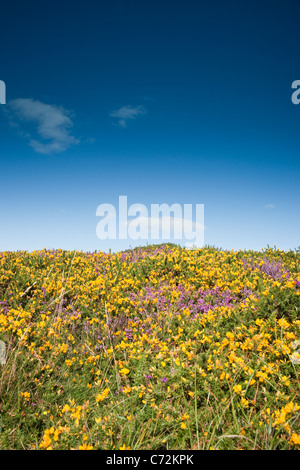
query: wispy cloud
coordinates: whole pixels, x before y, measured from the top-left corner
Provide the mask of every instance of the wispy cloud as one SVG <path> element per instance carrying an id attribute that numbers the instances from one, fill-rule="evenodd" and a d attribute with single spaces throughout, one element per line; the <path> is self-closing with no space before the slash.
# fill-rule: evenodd
<path id="1" fill-rule="evenodd" d="M 37 152 L 43 154 L 47 154 L 63 152 L 71 146 L 80 142 L 70 132 L 73 125 L 70 112 L 61 106 L 51 105 L 44 103 L 40 101 L 26 98 L 21 98 L 10 101 L 8 104 L 10 121 L 12 125 L 17 126 L 20 134 L 28 140 L 31 147 Z M 30 123 L 33 125 L 35 129 L 25 132 L 23 129 L 25 125 Z"/>
<path id="2" fill-rule="evenodd" d="M 118 125 L 122 127 L 127 127 L 127 123 L 129 120 L 133 120 L 137 118 L 146 114 L 147 114 L 147 110 L 146 110 L 145 106 L 141 105 L 135 106 L 127 105 L 115 110 L 110 113 L 110 117 L 111 117 L 115 118 Z"/>
<path id="3" fill-rule="evenodd" d="M 274 209 L 275 207 L 275 205 L 273 204 L 267 204 L 263 207 L 266 209 Z"/>

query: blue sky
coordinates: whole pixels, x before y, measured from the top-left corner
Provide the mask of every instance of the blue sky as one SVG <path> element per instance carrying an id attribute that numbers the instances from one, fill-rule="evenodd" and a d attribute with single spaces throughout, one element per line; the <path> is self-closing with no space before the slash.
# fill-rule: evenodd
<path id="1" fill-rule="evenodd" d="M 205 243 L 228 249 L 260 249 L 269 245 L 284 249 L 293 249 L 300 245 L 299 189 L 300 151 L 300 106 L 292 103 L 292 82 L 300 78 L 299 39 L 300 4 L 296 1 L 263 0 L 242 2 L 235 0 L 198 1 L 127 0 L 59 2 L 54 0 L 30 0 L 26 2 L 13 0 L 1 2 L 1 52 L 0 79 L 6 83 L 6 105 L 0 105 L 0 214 L 1 218 L 0 250 L 29 250 L 49 248 L 114 251 L 145 243 L 131 240 L 98 240 L 96 208 L 103 203 L 111 203 L 118 209 L 118 196 L 127 195 L 129 204 L 142 203 L 150 209 L 151 204 L 205 204 Z"/>

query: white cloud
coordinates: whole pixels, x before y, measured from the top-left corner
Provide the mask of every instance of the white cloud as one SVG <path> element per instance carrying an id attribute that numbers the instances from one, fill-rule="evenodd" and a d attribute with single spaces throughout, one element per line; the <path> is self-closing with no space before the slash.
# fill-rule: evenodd
<path id="1" fill-rule="evenodd" d="M 156 217 L 152 216 L 148 217 L 142 216 L 138 216 L 135 218 L 122 223 L 123 226 L 127 225 L 133 228 L 139 227 L 145 230 L 152 230 L 150 229 L 158 230 L 163 233 L 173 232 L 178 233 L 184 233 L 184 231 L 186 235 L 192 235 L 196 231 L 202 231 L 206 229 L 206 226 L 198 222 L 193 221 L 182 217 L 176 217 L 168 216 Z"/>
<path id="2" fill-rule="evenodd" d="M 273 204 L 267 204 L 263 207 L 266 209 L 274 209 L 275 207 L 275 205 Z"/>
<path id="3" fill-rule="evenodd" d="M 142 105 L 141 105 L 134 107 L 130 105 L 129 105 L 122 107 L 110 113 L 110 117 L 111 117 L 115 118 L 120 127 L 127 127 L 127 121 L 135 119 L 140 116 L 147 114 L 147 112 L 146 108 Z"/>
<path id="4" fill-rule="evenodd" d="M 63 152 L 72 145 L 76 144 L 80 141 L 71 135 L 70 131 L 73 126 L 73 122 L 69 111 L 60 106 L 50 105 L 37 100 L 21 98 L 9 102 L 8 105 L 11 112 L 10 120 L 15 125 L 18 118 L 18 127 L 22 129 L 22 124 L 30 123 L 34 124 L 37 138 L 33 138 L 31 132 L 25 132 L 21 129 L 20 133 L 29 140 L 29 145 L 33 147 L 36 152 L 44 154 Z"/>

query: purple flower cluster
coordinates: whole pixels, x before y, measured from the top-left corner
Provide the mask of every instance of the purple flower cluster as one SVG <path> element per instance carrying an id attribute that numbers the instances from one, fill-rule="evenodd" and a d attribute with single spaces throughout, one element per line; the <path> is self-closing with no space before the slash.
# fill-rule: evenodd
<path id="1" fill-rule="evenodd" d="M 250 263 L 246 260 L 244 258 L 243 262 L 245 269 L 249 268 L 253 270 L 257 269 L 271 277 L 275 280 L 277 280 L 281 279 L 284 274 L 285 274 L 288 280 L 290 277 L 290 272 L 285 269 L 281 260 L 277 261 L 277 262 L 273 260 L 271 263 L 265 256 L 263 260 L 259 259 L 258 261 L 251 261 Z M 260 265 L 260 261 L 264 261 L 262 262 L 264 263 Z"/>
<path id="2" fill-rule="evenodd" d="M 1 313 L 6 314 L 8 313 L 9 309 L 7 305 L 8 303 L 9 302 L 5 300 L 0 302 L 0 306 L 3 305 L 2 310 L 1 308 Z"/>
<path id="3" fill-rule="evenodd" d="M 238 296 L 232 294 L 229 289 L 223 290 L 218 287 L 210 289 L 199 289 L 195 291 L 191 289 L 187 289 L 182 285 L 178 285 L 177 288 L 179 295 L 175 301 L 171 301 L 171 296 L 166 286 L 159 286 L 157 289 L 151 286 L 144 289 L 144 293 L 131 293 L 130 297 L 138 309 L 142 309 L 145 316 L 150 315 L 156 317 L 158 312 L 163 313 L 173 310 L 175 315 L 180 313 L 187 308 L 191 311 L 191 317 L 194 318 L 200 314 L 207 314 L 207 312 L 217 306 L 231 307 L 240 301 L 245 301 L 253 292 L 245 287 Z"/>

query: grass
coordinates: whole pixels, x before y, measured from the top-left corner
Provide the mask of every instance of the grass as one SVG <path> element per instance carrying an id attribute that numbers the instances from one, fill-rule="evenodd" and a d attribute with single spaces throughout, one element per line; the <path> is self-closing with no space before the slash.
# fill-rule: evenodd
<path id="1" fill-rule="evenodd" d="M 287 450 L 300 448 L 300 399 L 299 395 L 300 339 L 300 255 L 298 250 L 286 252 L 270 248 L 260 251 L 228 251 L 207 246 L 201 249 L 186 250 L 175 245 L 152 245 L 114 254 L 98 252 L 90 253 L 56 250 L 0 252 L 0 339 L 6 346 L 6 361 L 0 367 L 0 449 L 132 449 L 136 450 L 191 449 Z"/>

